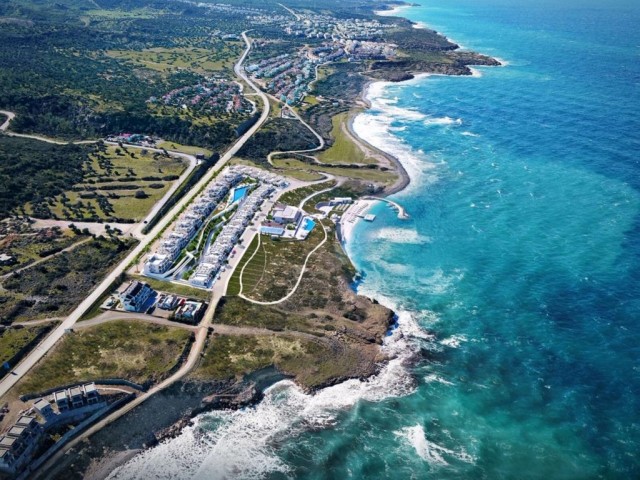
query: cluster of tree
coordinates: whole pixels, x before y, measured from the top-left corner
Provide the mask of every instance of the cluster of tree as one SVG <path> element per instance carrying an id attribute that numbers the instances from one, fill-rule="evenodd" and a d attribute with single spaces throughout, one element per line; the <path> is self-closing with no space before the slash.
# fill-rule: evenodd
<path id="1" fill-rule="evenodd" d="M 227 128 L 227 121 L 209 126 L 200 125 L 193 119 L 169 119 L 158 116 L 149 110 L 146 101 L 173 89 L 196 84 L 202 76 L 182 69 L 170 72 L 158 72 L 108 55 L 106 50 L 139 50 L 152 47 L 178 47 L 202 45 L 216 49 L 224 48 L 224 42 L 212 39 L 211 34 L 216 27 L 208 10 L 182 2 L 137 0 L 133 1 L 101 1 L 99 7 L 128 10 L 146 6 L 158 13 L 150 18 L 134 16 L 125 20 L 116 16 L 92 17 L 90 22 L 80 22 L 81 9 L 94 10 L 97 4 L 87 1 L 7 0 L 0 4 L 0 16 L 14 17 L 16 21 L 3 23 L 0 33 L 0 107 L 18 113 L 11 126 L 15 132 L 34 133 L 67 139 L 94 138 L 122 131 L 132 131 L 155 134 L 172 141 L 197 145 L 214 149 L 233 138 L 235 125 Z"/>
<path id="2" fill-rule="evenodd" d="M 275 151 L 283 151 L 312 149 L 318 146 L 316 137 L 303 125 L 299 122 L 280 118 L 276 118 L 268 121 L 259 131 L 248 140 L 238 152 L 238 156 L 259 162 L 264 163 L 268 154 Z"/>
<path id="3" fill-rule="evenodd" d="M 85 145 L 56 145 L 33 140 L 0 136 L 0 183 L 4 188 L 0 189 L 0 219 L 5 218 L 28 202 L 35 206 L 47 203 L 47 199 L 55 196 L 70 188 L 76 183 L 81 182 L 83 177 L 82 167 L 88 160 L 92 147 Z"/>

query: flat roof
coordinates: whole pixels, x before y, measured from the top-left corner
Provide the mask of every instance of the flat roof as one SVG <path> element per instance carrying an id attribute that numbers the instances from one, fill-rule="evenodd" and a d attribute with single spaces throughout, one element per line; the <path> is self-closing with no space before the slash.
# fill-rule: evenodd
<path id="1" fill-rule="evenodd" d="M 28 416 L 24 415 L 20 417 L 16 423 L 16 425 L 23 426 L 27 426 L 31 425 L 36 422 L 35 418 L 30 416 Z"/>
<path id="2" fill-rule="evenodd" d="M 85 392 L 89 393 L 90 392 L 96 392 L 97 390 L 95 383 L 91 383 L 89 384 L 85 384 L 84 386 Z"/>
<path id="3" fill-rule="evenodd" d="M 62 390 L 54 393 L 54 398 L 56 402 L 60 400 L 67 400 L 67 396 L 66 391 Z"/>
<path id="4" fill-rule="evenodd" d="M 50 403 L 44 399 L 43 398 L 39 398 L 34 404 L 34 406 L 38 409 L 42 409 L 46 407 L 46 406 L 50 406 Z"/>
<path id="5" fill-rule="evenodd" d="M 73 396 L 82 395 L 82 391 L 80 387 L 73 387 L 70 391 L 70 395 Z"/>
<path id="6" fill-rule="evenodd" d="M 0 438 L 0 447 L 3 446 L 9 449 L 16 443 L 17 439 L 13 437 L 3 436 L 1 437 Z"/>
<path id="7" fill-rule="evenodd" d="M 12 426 L 8 432 L 8 435 L 19 437 L 26 431 L 26 427 L 20 426 Z"/>

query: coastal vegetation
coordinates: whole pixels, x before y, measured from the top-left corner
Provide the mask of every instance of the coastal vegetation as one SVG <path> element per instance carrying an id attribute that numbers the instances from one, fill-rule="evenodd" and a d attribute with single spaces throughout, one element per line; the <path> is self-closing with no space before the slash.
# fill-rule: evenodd
<path id="1" fill-rule="evenodd" d="M 46 330 L 46 326 L 38 325 L 38 326 L 15 328 L 6 328 L 0 329 L 0 367 L 12 359 L 22 350 L 40 335 L 40 333 Z"/>
<path id="2" fill-rule="evenodd" d="M 266 235 L 258 248 L 253 250 L 249 249 L 245 254 L 253 258 L 244 266 L 244 270 L 240 275 L 243 287 L 242 294 L 249 298 L 259 301 L 276 301 L 287 295 L 295 285 L 307 255 L 325 238 L 320 225 L 317 225 L 304 241 L 271 240 Z"/>
<path id="3" fill-rule="evenodd" d="M 30 222 L 15 221 L 11 222 L 5 221 L 5 227 L 10 224 L 14 225 L 20 225 L 17 229 L 13 228 L 6 232 L 0 240 L 0 251 L 13 259 L 0 267 L 0 275 L 4 275 L 43 260 L 85 240 L 90 237 L 78 230 L 74 231 L 68 228 L 53 227 L 36 229 L 32 228 Z"/>
<path id="4" fill-rule="evenodd" d="M 110 238 L 99 237 L 79 246 L 72 251 L 61 253 L 33 267 L 11 275 L 2 281 L 2 291 L 0 295 L 0 317 L 3 324 L 42 318 L 65 316 L 73 310 L 114 265 L 121 261 L 135 242 L 129 239 L 121 239 L 115 236 Z"/>
<path id="5" fill-rule="evenodd" d="M 66 335 L 50 354 L 41 360 L 36 366 L 17 386 L 18 393 L 22 394 L 42 391 L 56 386 L 79 382 L 87 382 L 103 378 L 122 378 L 136 383 L 149 385 L 160 381 L 178 362 L 192 334 L 184 329 L 121 320 L 76 330 Z"/>

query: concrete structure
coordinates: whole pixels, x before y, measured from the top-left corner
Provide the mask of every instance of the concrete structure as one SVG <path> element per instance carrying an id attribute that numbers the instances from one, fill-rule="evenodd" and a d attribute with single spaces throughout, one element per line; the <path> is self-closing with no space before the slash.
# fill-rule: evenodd
<path id="1" fill-rule="evenodd" d="M 273 222 L 263 222 L 261 226 L 260 233 L 264 235 L 277 236 L 281 236 L 286 232 L 283 226 L 277 223 Z"/>
<path id="2" fill-rule="evenodd" d="M 145 305 L 148 300 L 155 292 L 149 285 L 143 282 L 136 281 L 132 281 L 120 295 L 120 299 L 123 305 L 123 307 L 126 311 L 139 312 L 143 310 Z"/>
<path id="3" fill-rule="evenodd" d="M 67 392 L 68 391 L 62 390 L 54 393 L 53 398 L 57 407 L 59 412 L 64 412 L 70 409 L 70 404 Z"/>
<path id="4" fill-rule="evenodd" d="M 46 420 L 44 421 L 51 419 L 55 414 L 51 405 L 49 402 L 42 398 L 40 398 L 35 402 L 34 407 L 39 414 Z"/>
<path id="5" fill-rule="evenodd" d="M 349 204 L 353 203 L 353 199 L 350 197 L 335 197 L 329 201 L 329 205 L 331 206 L 335 206 L 340 205 Z"/>
<path id="6" fill-rule="evenodd" d="M 289 223 L 297 224 L 301 217 L 301 211 L 296 207 L 281 204 L 276 206 L 273 210 L 271 214 L 274 222 L 281 224 L 291 224 Z"/>
<path id="7" fill-rule="evenodd" d="M 36 421 L 34 417 L 23 415 L 18 420 L 4 435 L 0 436 L 0 472 L 12 475 L 21 470 L 31 459 L 38 445 L 42 432 L 41 425 Z"/>
<path id="8" fill-rule="evenodd" d="M 201 319 L 206 309 L 206 304 L 202 302 L 198 302 L 189 300 L 187 301 L 181 306 L 176 310 L 175 315 L 176 320 L 194 324 L 198 323 Z"/>

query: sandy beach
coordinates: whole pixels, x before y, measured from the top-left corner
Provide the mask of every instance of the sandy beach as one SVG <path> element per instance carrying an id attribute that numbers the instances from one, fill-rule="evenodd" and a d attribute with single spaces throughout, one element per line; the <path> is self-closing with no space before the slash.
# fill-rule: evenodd
<path id="1" fill-rule="evenodd" d="M 347 243 L 353 240 L 353 230 L 359 220 L 366 215 L 367 211 L 372 207 L 376 200 L 357 199 L 343 214 L 340 221 L 340 225 L 342 236 L 342 240 Z"/>

